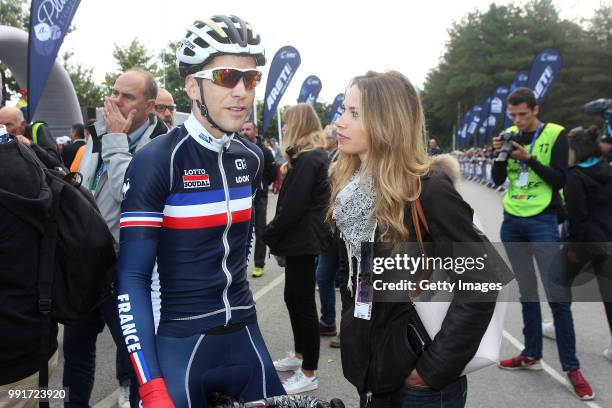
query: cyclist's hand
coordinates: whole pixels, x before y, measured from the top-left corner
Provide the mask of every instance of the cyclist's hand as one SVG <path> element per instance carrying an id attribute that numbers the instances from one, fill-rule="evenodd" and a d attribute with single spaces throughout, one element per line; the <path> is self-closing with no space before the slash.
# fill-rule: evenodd
<path id="1" fill-rule="evenodd" d="M 139 387 L 139 392 L 143 408 L 176 408 L 172 401 L 167 390 L 163 378 L 156 378 L 146 383 Z"/>

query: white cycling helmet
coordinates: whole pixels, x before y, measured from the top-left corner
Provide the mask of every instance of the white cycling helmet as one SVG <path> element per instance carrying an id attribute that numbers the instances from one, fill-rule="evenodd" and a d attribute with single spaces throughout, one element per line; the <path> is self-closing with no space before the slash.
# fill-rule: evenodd
<path id="1" fill-rule="evenodd" d="M 250 24 L 236 16 L 216 15 L 212 17 L 196 21 L 187 29 L 187 33 L 176 52 L 177 62 L 180 74 L 183 79 L 188 75 L 198 71 L 215 56 L 229 54 L 233 55 L 254 56 L 257 66 L 266 65 L 265 52 L 259 35 L 255 33 Z"/>

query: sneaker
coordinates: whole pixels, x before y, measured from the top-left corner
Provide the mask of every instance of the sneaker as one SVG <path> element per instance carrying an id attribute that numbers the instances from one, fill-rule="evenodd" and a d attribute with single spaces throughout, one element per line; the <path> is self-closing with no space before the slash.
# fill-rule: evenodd
<path id="1" fill-rule="evenodd" d="M 287 371 L 295 371 L 301 368 L 303 360 L 296 357 L 294 352 L 287 352 L 285 358 L 278 360 L 273 362 L 275 369 L 282 372 Z"/>
<path id="2" fill-rule="evenodd" d="M 129 380 L 128 382 L 124 382 L 120 384 L 118 396 L 118 407 L 121 408 L 130 408 L 130 393 Z"/>
<path id="3" fill-rule="evenodd" d="M 258 278 L 262 276 L 263 276 L 264 272 L 264 268 L 262 267 L 254 267 L 252 274 L 252 277 Z"/>
<path id="4" fill-rule="evenodd" d="M 568 378 L 573 390 L 573 393 L 581 400 L 591 400 L 595 397 L 591 387 L 588 382 L 584 378 L 579 370 L 572 370 L 567 373 Z"/>
<path id="5" fill-rule="evenodd" d="M 554 340 L 556 340 L 556 333 L 555 329 L 554 324 L 553 322 L 546 322 L 542 323 L 542 333 L 544 337 Z"/>
<path id="6" fill-rule="evenodd" d="M 608 359 L 611 361 L 612 361 L 612 346 L 604 350 L 603 355 Z"/>
<path id="7" fill-rule="evenodd" d="M 338 334 L 335 338 L 330 341 L 329 346 L 332 348 L 339 348 L 341 347 L 340 338 L 340 334 Z"/>
<path id="8" fill-rule="evenodd" d="M 308 391 L 314 390 L 318 388 L 318 380 L 317 376 L 307 377 L 300 368 L 293 375 L 283 382 L 283 386 L 285 390 L 288 395 L 297 394 Z"/>
<path id="9" fill-rule="evenodd" d="M 542 366 L 539 359 L 532 358 L 520 355 L 508 359 L 502 360 L 498 363 L 499 368 L 510 370 L 517 370 L 521 369 L 530 370 L 542 370 Z"/>
<path id="10" fill-rule="evenodd" d="M 319 332 L 320 336 L 332 337 L 337 335 L 336 325 L 334 324 L 330 326 L 322 325 L 324 324 L 319 323 Z"/>

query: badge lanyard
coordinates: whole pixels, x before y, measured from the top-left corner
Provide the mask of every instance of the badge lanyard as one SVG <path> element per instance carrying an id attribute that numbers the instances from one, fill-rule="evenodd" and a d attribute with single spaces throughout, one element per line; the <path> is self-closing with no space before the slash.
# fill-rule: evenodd
<path id="1" fill-rule="evenodd" d="M 528 167 L 525 162 L 520 162 L 520 168 L 519 177 L 516 184 L 517 187 L 524 187 L 528 185 Z M 539 124 L 533 137 L 530 146 L 529 151 L 529 155 L 531 156 L 536 142 L 541 132 L 542 128 L 541 124 Z"/>
<path id="2" fill-rule="evenodd" d="M 529 153 L 530 157 L 531 156 L 536 142 L 538 138 L 543 127 L 540 123 L 538 126 L 530 144 Z M 520 165 L 521 167 L 521 172 L 526 171 L 527 171 L 527 165 L 523 162 L 522 161 Z"/>

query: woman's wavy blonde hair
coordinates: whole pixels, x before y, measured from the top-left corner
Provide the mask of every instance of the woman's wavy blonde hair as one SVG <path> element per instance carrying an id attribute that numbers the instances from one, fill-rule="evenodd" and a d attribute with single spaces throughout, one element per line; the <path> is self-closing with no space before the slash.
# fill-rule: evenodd
<path id="1" fill-rule="evenodd" d="M 426 135 L 424 113 L 417 91 L 404 75 L 396 71 L 390 71 L 382 73 L 370 71 L 364 75 L 353 78 L 347 87 L 356 86 L 360 92 L 361 116 L 362 124 L 368 139 L 369 149 L 366 160 L 362 163 L 357 155 L 340 154 L 332 172 L 333 182 L 328 221 L 332 222 L 331 215 L 333 206 L 339 193 L 358 169 L 371 172 L 376 196 L 374 215 L 377 221 L 380 239 L 387 242 L 400 242 L 408 240 L 408 231 L 405 225 L 405 211 L 407 203 L 415 200 L 419 197 L 421 189 L 420 177 L 428 172 L 430 164 L 426 151 Z"/>
<path id="2" fill-rule="evenodd" d="M 319 148 L 323 148 L 325 145 L 321 123 L 314 108 L 309 104 L 301 103 L 290 107 L 286 110 L 283 116 L 283 120 L 285 124 L 283 144 L 286 146 L 284 155 L 287 160 L 281 169 L 285 174 L 293 163 L 302 153 Z"/>

